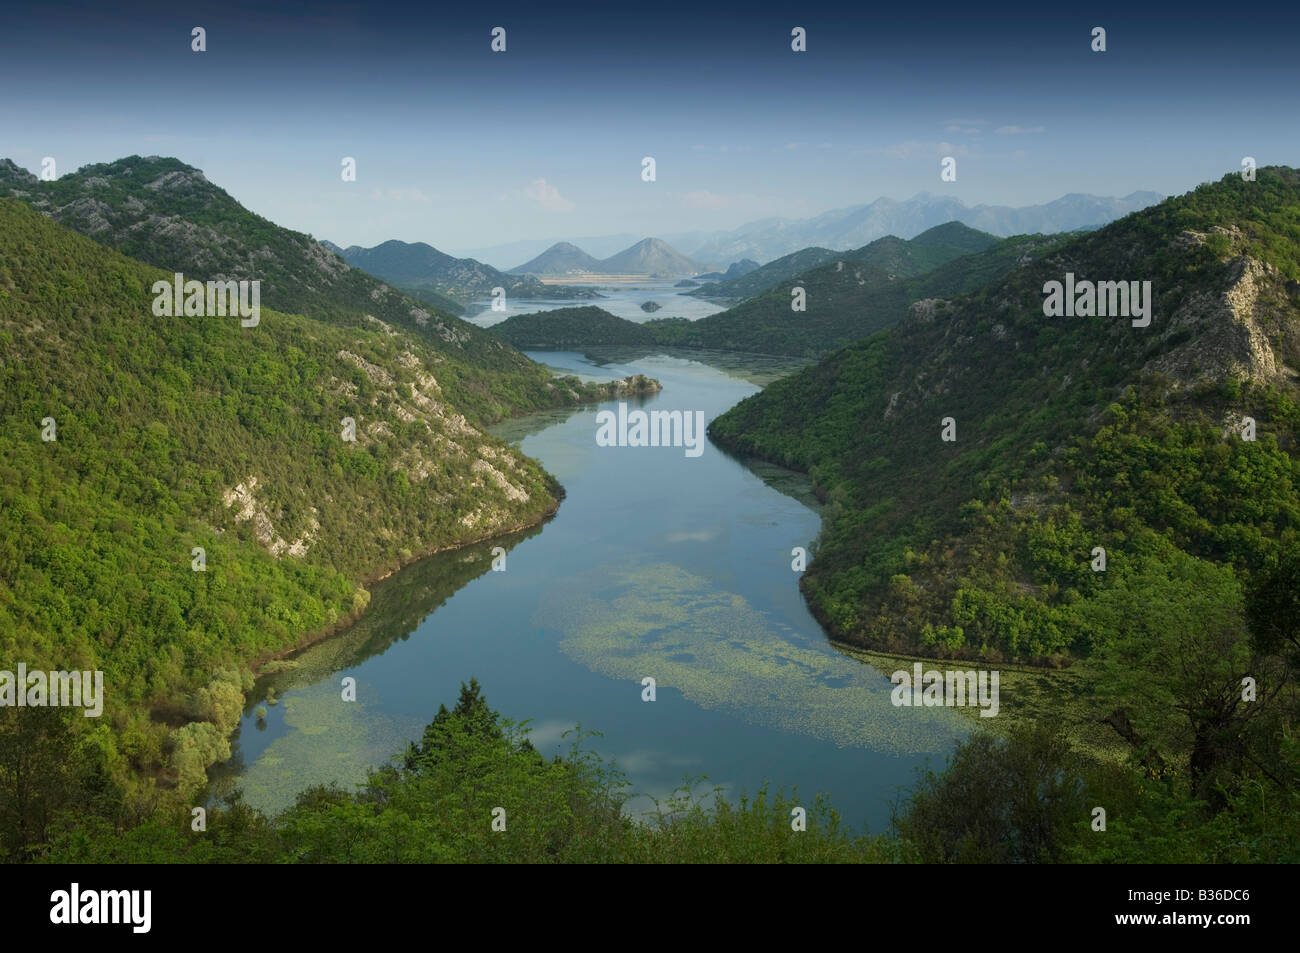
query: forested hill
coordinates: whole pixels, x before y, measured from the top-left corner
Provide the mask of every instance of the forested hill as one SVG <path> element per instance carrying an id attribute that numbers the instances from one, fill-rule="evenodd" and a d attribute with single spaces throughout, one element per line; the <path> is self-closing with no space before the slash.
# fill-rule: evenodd
<path id="1" fill-rule="evenodd" d="M 1248 183 L 1235 174 L 1081 236 L 970 296 L 918 301 L 906 320 L 750 397 L 712 424 L 711 437 L 735 449 L 808 470 L 829 502 L 816 556 L 803 580 L 807 599 L 835 636 L 860 643 L 945 654 L 1028 658 L 1087 653 L 1128 630 L 1195 615 L 1191 602 L 1210 591 L 1221 604 L 1223 632 L 1242 631 L 1243 591 L 1296 542 L 1300 523 L 1297 381 L 1300 348 L 1300 172 L 1270 167 Z M 1066 280 L 1150 282 L 1154 304 L 1149 327 L 1135 327 L 1129 317 L 1045 317 L 1045 282 Z"/>
<path id="2" fill-rule="evenodd" d="M 658 341 L 657 335 L 643 324 L 639 324 L 616 316 L 596 306 L 586 306 L 559 309 L 513 316 L 491 327 L 491 331 L 520 349 L 552 349 L 581 348 L 586 346 L 652 344 Z"/>
<path id="3" fill-rule="evenodd" d="M 999 238 L 955 221 L 931 228 L 908 241 L 889 234 L 854 250 L 838 251 L 817 247 L 806 248 L 774 260 L 749 272 L 702 286 L 688 293 L 694 296 L 741 300 L 756 296 L 796 276 L 833 262 L 854 262 L 877 267 L 892 275 L 908 277 L 926 272 L 956 257 L 982 251 L 998 243 Z"/>
<path id="4" fill-rule="evenodd" d="M 421 554 L 534 523 L 557 506 L 558 486 L 536 463 L 467 421 L 448 392 L 474 386 L 446 342 L 377 321 L 349 327 L 263 308 L 257 327 L 242 327 L 238 317 L 159 317 L 153 312 L 152 284 L 172 276 L 110 250 L 10 199 L 0 199 L 0 638 L 7 660 L 36 668 L 103 670 L 105 707 L 102 719 L 73 718 L 86 747 L 75 763 L 119 784 L 150 776 L 188 792 L 204 782 L 203 767 L 229 754 L 226 739 L 239 717 L 250 664 L 287 649 L 364 607 L 368 597 L 361 583 Z M 571 378 L 542 385 L 552 403 L 614 394 Z M 346 440 L 347 417 L 355 422 L 355 441 Z"/>
<path id="5" fill-rule="evenodd" d="M 456 407 L 473 419 L 486 421 L 554 402 L 547 387 L 548 373 L 493 335 L 427 303 L 420 302 L 353 267 L 310 236 L 280 226 L 247 210 L 225 191 L 207 180 L 201 171 L 172 158 L 133 156 L 112 162 L 88 166 L 53 181 L 40 181 L 8 160 L 0 160 L 0 196 L 11 195 L 59 222 L 137 260 L 199 280 L 227 278 L 261 281 L 261 303 L 267 307 L 349 327 L 364 326 L 373 318 L 421 336 L 447 359 L 439 380 Z"/>
<path id="6" fill-rule="evenodd" d="M 896 323 L 906 315 L 909 304 L 924 298 L 970 292 L 1029 263 L 1070 240 L 1063 236 L 1019 236 L 999 241 L 953 222 L 909 242 L 888 236 L 854 252 L 841 254 L 832 262 L 783 279 L 779 285 L 725 311 L 693 321 L 673 316 L 637 323 L 611 315 L 596 306 L 516 316 L 490 328 L 518 347 L 557 348 L 602 344 L 656 344 L 805 357 L 821 356 Z M 791 291 L 803 288 L 805 311 L 794 311 Z M 762 269 L 742 277 L 741 282 L 760 274 Z"/>
<path id="7" fill-rule="evenodd" d="M 734 301 L 739 301 L 756 295 L 793 276 L 843 257 L 845 253 L 819 247 L 809 247 L 791 253 L 738 276 L 710 281 L 684 293 L 692 296 Z"/>
<path id="8" fill-rule="evenodd" d="M 933 295 L 969 292 L 1024 265 L 1062 241 L 1057 236 L 1019 236 L 999 241 L 954 222 L 950 225 L 989 240 L 975 251 L 969 243 L 923 242 L 931 232 L 910 241 L 887 237 L 812 269 L 786 278 L 766 291 L 727 310 L 684 325 L 668 325 L 657 330 L 663 343 L 806 357 L 821 356 L 900 321 L 911 303 Z M 792 292 L 803 288 L 804 311 L 795 311 Z M 930 231 L 941 234 L 947 225 Z"/>

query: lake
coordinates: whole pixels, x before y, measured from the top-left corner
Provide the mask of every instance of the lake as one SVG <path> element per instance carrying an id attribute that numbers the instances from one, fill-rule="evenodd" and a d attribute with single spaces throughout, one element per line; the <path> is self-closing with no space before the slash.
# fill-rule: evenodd
<path id="1" fill-rule="evenodd" d="M 791 565 L 793 547 L 808 547 L 820 524 L 804 477 L 772 467 L 752 468 L 706 442 L 702 456 L 688 457 L 681 447 L 596 446 L 596 411 L 618 407 L 612 403 L 527 417 L 494 429 L 556 475 L 568 493 L 554 519 L 521 534 L 428 558 L 373 586 L 370 607 L 357 625 L 297 655 L 296 667 L 262 677 L 250 698 L 229 764 L 214 772 L 214 794 L 239 783 L 249 804 L 269 810 L 282 808 L 311 783 L 355 784 L 419 736 L 441 703 L 453 706 L 461 682 L 476 676 L 491 707 L 516 720 L 531 719 L 532 741 L 545 754 L 566 748 L 562 733 L 576 725 L 603 733 L 590 746 L 618 763 L 634 784 L 633 815 L 689 777 L 705 776 L 732 796 L 770 782 L 771 788 L 797 789 L 803 804 L 825 791 L 848 825 L 879 831 L 888 823 L 890 805 L 928 758 L 937 767 L 969 724 L 948 709 L 893 707 L 887 675 L 836 651 L 805 607 Z M 642 409 L 701 411 L 709 421 L 788 368 L 775 360 L 716 359 L 717 366 L 663 353 L 607 353 L 602 363 L 575 353 L 529 353 L 557 369 L 598 380 L 643 373 L 661 380 L 663 392 L 634 403 Z M 269 690 L 277 700 L 260 726 L 253 712 Z M 357 701 L 341 702 L 342 677 L 356 678 Z M 505 571 L 491 571 L 493 545 L 507 550 Z M 642 678 L 656 679 L 657 700 L 642 701 Z"/>
<path id="2" fill-rule="evenodd" d="M 724 305 L 682 294 L 686 290 L 673 287 L 679 279 L 655 280 L 647 279 L 633 284 L 621 285 L 580 285 L 597 291 L 603 297 L 594 299 L 564 299 L 544 300 L 507 297 L 505 311 L 491 311 L 491 298 L 471 302 L 465 319 L 482 327 L 488 327 L 514 315 L 572 307 L 591 306 L 599 307 L 618 317 L 639 323 L 655 318 L 682 317 L 694 320 L 725 310 Z M 642 310 L 641 304 L 652 300 L 663 306 L 652 314 Z"/>

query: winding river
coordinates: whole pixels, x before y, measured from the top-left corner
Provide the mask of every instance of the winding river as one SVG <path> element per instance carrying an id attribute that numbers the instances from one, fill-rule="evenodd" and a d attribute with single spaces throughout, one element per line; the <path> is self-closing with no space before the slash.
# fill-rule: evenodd
<path id="1" fill-rule="evenodd" d="M 636 793 L 627 810 L 637 814 L 689 778 L 705 777 L 731 796 L 761 787 L 796 789 L 805 802 L 824 791 L 849 825 L 879 831 L 888 823 L 890 806 L 927 760 L 936 766 L 968 728 L 948 709 L 894 708 L 886 675 L 833 649 L 801 599 L 790 551 L 814 540 L 820 520 L 801 477 L 768 467 L 751 468 L 706 442 L 698 458 L 674 447 L 603 447 L 596 445 L 596 413 L 606 405 L 516 419 L 495 429 L 558 477 L 568 493 L 554 519 L 522 534 L 430 557 L 373 586 L 370 608 L 357 625 L 297 655 L 287 667 L 259 679 L 233 746 L 236 756 L 214 775 L 214 794 L 239 784 L 248 803 L 270 811 L 288 806 L 297 792 L 312 783 L 354 784 L 417 737 L 442 703 L 454 704 L 461 682 L 476 676 L 490 705 L 511 719 L 530 719 L 532 742 L 546 754 L 568 747 L 562 733 L 577 725 L 602 733 L 588 743 L 626 772 Z M 663 392 L 637 403 L 645 409 L 702 411 L 709 421 L 788 368 L 751 359 L 610 353 L 600 365 L 578 353 L 531 353 L 553 367 L 599 380 L 641 373 L 660 379 Z M 340 684 L 345 675 L 356 679 L 357 701 L 342 703 Z M 505 571 L 492 571 L 492 547 L 506 549 Z M 656 700 L 643 702 L 642 678 L 656 679 Z"/>

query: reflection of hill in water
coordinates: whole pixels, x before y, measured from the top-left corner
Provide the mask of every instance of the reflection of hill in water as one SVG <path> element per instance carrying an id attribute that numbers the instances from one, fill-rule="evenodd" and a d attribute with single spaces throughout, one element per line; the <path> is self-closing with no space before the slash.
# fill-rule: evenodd
<path id="1" fill-rule="evenodd" d="M 516 445 L 527 437 L 541 432 L 552 426 L 562 423 L 575 415 L 590 409 L 591 405 L 555 408 L 508 419 L 487 428 L 489 433 L 501 439 Z M 603 381 L 611 379 L 607 376 L 599 377 L 592 375 L 576 375 L 592 381 Z"/>
<path id="2" fill-rule="evenodd" d="M 492 548 L 500 546 L 508 552 L 519 543 L 542 531 L 540 524 L 527 530 L 431 556 L 413 564 L 373 586 L 369 606 L 359 620 L 343 632 L 308 647 L 283 662 L 269 664 L 250 695 L 244 712 L 251 712 L 266 696 L 268 688 L 278 695 L 293 689 L 304 687 L 384 652 L 397 641 L 407 639 L 423 620 L 469 582 L 491 570 Z"/>
<path id="3" fill-rule="evenodd" d="M 519 543 L 541 532 L 543 523 L 526 530 L 430 556 L 373 585 L 370 603 L 361 618 L 348 628 L 281 661 L 268 663 L 246 700 L 244 714 L 247 718 L 273 692 L 277 697 L 296 689 L 306 689 L 384 652 L 399 641 L 405 641 L 420 623 L 468 583 L 491 570 L 493 547 L 502 546 L 508 553 Z M 326 723 L 335 734 L 329 748 L 323 752 L 339 768 L 338 751 L 351 752 L 351 781 L 359 783 L 370 765 L 382 764 L 402 747 L 403 739 L 386 723 L 368 726 L 348 720 L 336 703 L 338 687 L 334 682 L 322 696 L 295 698 L 285 716 L 290 723 Z M 242 786 L 248 802 L 268 811 L 288 807 L 299 789 L 312 782 L 325 783 L 338 780 L 332 775 L 308 778 L 300 764 L 285 772 L 297 779 L 280 790 L 262 779 L 251 789 L 239 779 L 247 767 L 237 731 L 232 741 L 232 759 L 210 769 L 209 796 L 219 798 Z M 241 730 L 250 730 L 247 720 Z M 322 703 L 326 694 L 332 702 Z"/>

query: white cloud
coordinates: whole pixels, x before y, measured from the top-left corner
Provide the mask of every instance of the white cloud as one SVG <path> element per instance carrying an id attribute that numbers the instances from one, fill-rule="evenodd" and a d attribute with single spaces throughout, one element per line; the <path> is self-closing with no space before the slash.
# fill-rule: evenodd
<path id="1" fill-rule="evenodd" d="M 1015 125 L 1004 125 L 995 130 L 995 134 L 1006 135 L 1014 135 L 1035 134 L 1045 132 L 1045 127 L 1041 126 L 1031 127 L 1023 127 Z"/>
<path id="2" fill-rule="evenodd" d="M 545 210 L 564 212 L 570 211 L 575 207 L 574 203 L 560 195 L 557 188 L 551 185 L 543 178 L 537 178 L 531 182 L 524 192 L 525 197 L 529 199 Z"/>

